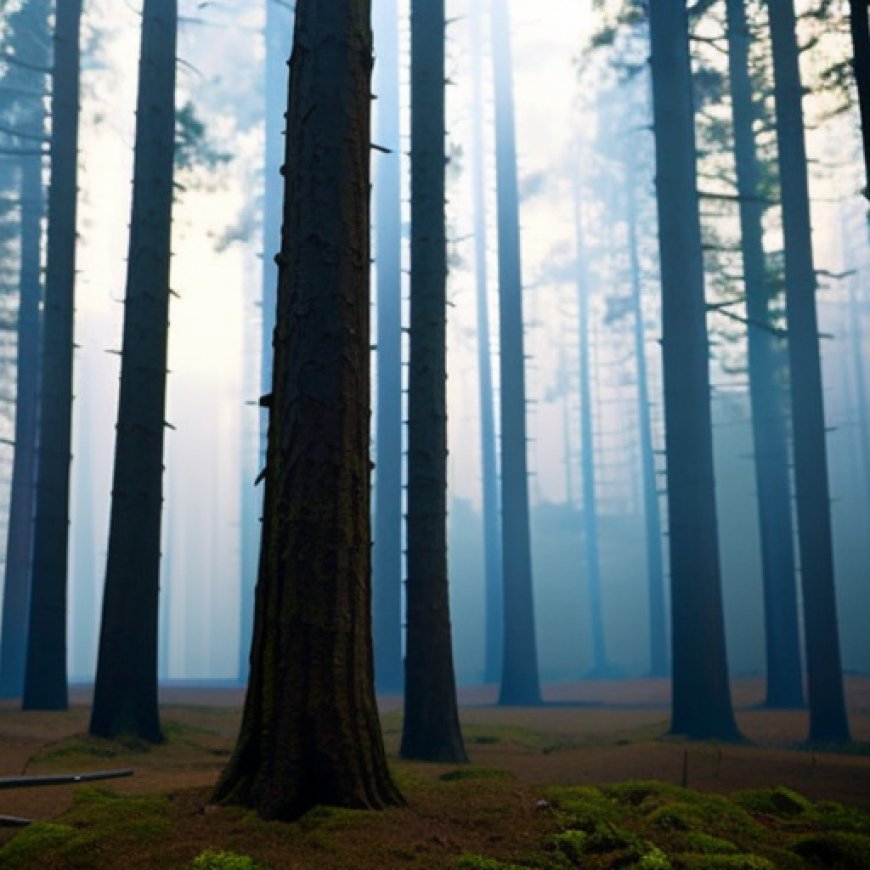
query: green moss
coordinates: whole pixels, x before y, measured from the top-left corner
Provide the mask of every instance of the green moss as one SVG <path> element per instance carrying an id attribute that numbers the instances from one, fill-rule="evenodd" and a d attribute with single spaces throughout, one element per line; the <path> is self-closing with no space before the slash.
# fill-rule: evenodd
<path id="1" fill-rule="evenodd" d="M 341 829 L 354 826 L 370 817 L 370 811 L 322 805 L 314 807 L 299 818 L 298 823 L 302 829 L 308 831 L 316 829 L 320 831 Z"/>
<path id="2" fill-rule="evenodd" d="M 66 825 L 43 822 L 37 822 L 20 832 L 0 849 L 0 866 L 9 869 L 37 867 L 46 863 L 45 856 L 56 852 L 75 835 L 75 829 Z"/>
<path id="3" fill-rule="evenodd" d="M 863 870 L 870 867 L 870 837 L 855 833 L 835 832 L 810 835 L 799 839 L 793 848 L 795 852 L 814 866 L 844 870 Z"/>
<path id="4" fill-rule="evenodd" d="M 583 831 L 577 830 L 568 830 L 554 836 L 551 841 L 555 851 L 567 858 L 571 863 L 578 864 L 587 853 L 588 849 L 589 834 Z"/>
<path id="5" fill-rule="evenodd" d="M 818 824 L 826 829 L 848 832 L 870 834 L 870 815 L 851 807 L 845 806 L 835 801 L 822 801 L 815 804 L 815 819 Z"/>
<path id="6" fill-rule="evenodd" d="M 645 809 L 671 802 L 692 800 L 695 794 L 687 789 L 657 781 L 628 781 L 605 786 L 602 790 L 605 794 L 622 804 Z"/>
<path id="7" fill-rule="evenodd" d="M 673 866 L 679 870 L 776 870 L 776 866 L 765 858 L 752 854 L 718 855 L 680 854 L 673 856 Z"/>
<path id="8" fill-rule="evenodd" d="M 470 767 L 460 768 L 446 772 L 439 777 L 442 781 L 451 782 L 466 780 L 512 780 L 515 778 L 512 773 L 501 769 L 484 767 L 468 766 Z"/>
<path id="9" fill-rule="evenodd" d="M 663 851 L 657 847 L 652 846 L 640 860 L 631 866 L 637 870 L 672 870 L 673 865 Z"/>
<path id="10" fill-rule="evenodd" d="M 783 817 L 790 818 L 813 812 L 813 803 L 795 791 L 783 786 L 773 788 L 759 789 L 742 792 L 734 796 L 734 802 L 749 812 L 760 813 L 775 817 Z"/>
<path id="11" fill-rule="evenodd" d="M 257 870 L 263 866 L 250 857 L 229 851 L 222 851 L 207 849 L 195 858 L 189 865 L 190 870 Z"/>
<path id="12" fill-rule="evenodd" d="M 699 831 L 689 831 L 679 839 L 679 845 L 678 850 L 682 852 L 699 853 L 708 855 L 723 854 L 735 854 L 742 851 L 730 841 Z"/>
<path id="13" fill-rule="evenodd" d="M 456 860 L 455 867 L 461 870 L 527 870 L 526 866 L 502 862 L 497 860 L 476 854 L 464 854 Z"/>
<path id="14" fill-rule="evenodd" d="M 546 793 L 547 797 L 554 805 L 560 822 L 566 828 L 583 830 L 590 834 L 602 824 L 618 822 L 623 814 L 619 806 L 607 798 L 599 788 L 582 786 L 580 787 L 556 787 L 548 789 Z"/>

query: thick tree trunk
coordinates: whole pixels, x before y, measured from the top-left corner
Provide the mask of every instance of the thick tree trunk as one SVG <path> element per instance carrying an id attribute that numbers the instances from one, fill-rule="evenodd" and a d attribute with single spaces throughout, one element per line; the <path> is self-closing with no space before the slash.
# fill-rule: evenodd
<path id="1" fill-rule="evenodd" d="M 650 0 L 650 24 L 662 294 L 663 356 L 672 605 L 672 649 L 673 661 L 672 732 L 700 739 L 735 739 L 738 735 L 731 705 L 726 655 L 717 531 L 709 376 L 709 351 L 705 315 L 704 278 L 696 174 L 696 157 L 686 5 L 668 0 Z"/>
<path id="2" fill-rule="evenodd" d="M 669 674 L 661 519 L 651 420 L 651 407 L 647 371 L 637 223 L 637 208 L 635 190 L 634 158 L 629 154 L 626 160 L 626 179 L 628 240 L 630 268 L 632 315 L 634 319 L 634 347 L 637 370 L 637 400 L 643 500 L 648 589 L 650 671 L 650 676 L 661 677 Z"/>
<path id="3" fill-rule="evenodd" d="M 41 381 L 31 599 L 23 709 L 66 709 L 68 705 L 66 662 L 69 493 L 73 367 L 73 326 L 75 271 L 80 50 L 81 0 L 58 3 L 55 16 L 53 79 L 51 103 L 52 132 L 50 152 L 51 176 L 48 199 L 48 229 L 43 336 L 41 352 Z"/>
<path id="4" fill-rule="evenodd" d="M 216 787 L 215 801 L 250 806 L 266 818 L 293 819 L 318 803 L 378 809 L 402 801 L 388 773 L 374 697 L 371 635 L 369 399 L 369 122 L 372 49 L 368 0 L 297 0 L 288 110 L 284 211 L 262 540 L 250 674 L 240 735 L 232 759 Z"/>
<path id="5" fill-rule="evenodd" d="M 503 663 L 499 703 L 503 705 L 533 705 L 541 702 L 540 693 L 532 580 L 526 426 L 525 363 L 518 192 L 509 11 L 508 0 L 492 0 L 492 40 L 495 101 L 500 359 L 502 551 L 504 594 Z"/>
<path id="6" fill-rule="evenodd" d="M 803 705 L 803 696 L 791 504 L 786 400 L 776 374 L 777 338 L 773 331 L 768 303 L 763 242 L 763 206 L 759 190 L 759 168 L 753 125 L 756 118 L 749 67 L 749 34 L 744 0 L 727 0 L 729 63 L 735 143 L 735 158 L 740 211 L 741 243 L 748 318 L 749 379 L 763 576 L 767 678 L 767 707 L 794 707 Z"/>
<path id="7" fill-rule="evenodd" d="M 157 653 L 163 465 L 174 149 L 177 0 L 145 0 L 143 10 L 132 205 L 120 385 L 107 564 L 97 670 L 90 733 L 107 738 L 128 732 L 153 742 L 162 741 L 157 702 Z"/>
<path id="8" fill-rule="evenodd" d="M 844 695 L 837 620 L 821 364 L 815 296 L 816 280 L 813 257 L 801 86 L 793 0 L 776 0 L 768 4 L 774 63 L 776 116 L 785 252 L 786 308 L 787 313 L 794 448 L 794 466 L 806 649 L 811 741 L 848 741 L 849 734 Z"/>
<path id="9" fill-rule="evenodd" d="M 500 531 L 499 494 L 489 310 L 488 227 L 486 201 L 486 144 L 484 132 L 485 104 L 482 62 L 484 49 L 484 10 L 482 0 L 475 0 L 471 12 L 472 41 L 474 48 L 472 56 L 472 173 L 474 220 L 474 270 L 475 274 L 479 384 L 484 562 L 484 678 L 486 683 L 500 683 L 503 652 L 503 575 Z"/>
<path id="10" fill-rule="evenodd" d="M 407 609 L 405 677 L 405 709 L 400 753 L 403 758 L 455 762 L 467 761 L 458 721 L 450 626 L 446 521 L 447 469 L 446 359 L 445 119 L 444 0 L 411 0 L 411 296 L 408 418 Z"/>
<path id="11" fill-rule="evenodd" d="M 379 691 L 395 693 L 403 691 L 402 624 L 402 267 L 401 263 L 402 243 L 399 71 L 399 20 L 396 0 L 377 0 L 375 34 L 377 86 L 377 143 L 390 149 L 391 153 L 378 155 L 375 188 L 376 205 L 377 343 L 377 406 L 373 570 L 373 612 L 376 685 Z"/>
<path id="12" fill-rule="evenodd" d="M 870 200 L 870 22 L 868 22 L 868 0 L 849 0 L 851 33 L 853 49 L 853 68 L 858 92 L 866 182 L 864 194 Z"/>

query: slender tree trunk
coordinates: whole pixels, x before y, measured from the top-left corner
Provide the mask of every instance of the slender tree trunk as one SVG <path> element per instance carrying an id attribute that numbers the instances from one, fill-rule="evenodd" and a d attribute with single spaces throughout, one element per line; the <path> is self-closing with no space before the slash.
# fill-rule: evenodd
<path id="1" fill-rule="evenodd" d="M 371 635 L 369 293 L 369 244 L 370 82 L 372 62 L 370 6 L 367 0 L 297 0 L 289 96 L 283 222 L 263 526 L 250 675 L 240 734 L 235 751 L 215 790 L 216 801 L 249 806 L 266 818 L 294 819 L 316 804 L 379 808 L 402 802 L 388 772 L 375 703 Z"/>
<path id="2" fill-rule="evenodd" d="M 446 524 L 447 466 L 446 363 L 445 113 L 445 82 L 444 53 L 445 21 L 443 0 L 411 0 L 411 297 L 408 419 L 407 610 L 405 677 L 405 710 L 400 754 L 403 758 L 436 761 L 467 762 L 458 721 L 450 626 Z"/>
<path id="3" fill-rule="evenodd" d="M 58 3 L 55 15 L 53 82 L 51 102 L 52 133 L 50 151 L 51 178 L 48 199 L 48 230 L 43 337 L 41 352 L 41 384 L 31 596 L 23 709 L 66 709 L 68 705 L 66 661 L 69 494 L 73 368 L 73 322 L 75 275 L 77 183 L 81 0 Z"/>
<path id="4" fill-rule="evenodd" d="M 774 63 L 776 116 L 785 250 L 785 271 L 794 449 L 794 465 L 806 649 L 811 741 L 849 741 L 849 731 L 845 704 L 837 620 L 821 365 L 815 296 L 816 280 L 813 258 L 806 157 L 795 15 L 792 0 L 777 0 L 768 4 Z"/>
<path id="5" fill-rule="evenodd" d="M 753 125 L 756 117 L 749 68 L 749 33 L 744 0 L 727 0 L 729 63 L 735 143 L 735 158 L 740 211 L 741 243 L 748 316 L 749 379 L 763 576 L 767 675 L 766 707 L 801 707 L 803 697 L 790 488 L 785 397 L 778 381 L 775 361 L 777 350 L 768 304 L 763 243 L 763 206 L 759 190 L 759 169 Z"/>
<path id="6" fill-rule="evenodd" d="M 378 0 L 375 30 L 377 89 L 377 143 L 390 149 L 391 153 L 378 155 L 375 187 L 377 240 L 375 260 L 377 271 L 377 403 L 375 499 L 375 526 L 373 560 L 373 606 L 376 685 L 379 691 L 395 693 L 403 690 L 402 624 L 402 244 L 398 6 L 396 0 Z"/>
<path id="7" fill-rule="evenodd" d="M 97 668 L 90 733 L 108 738 L 126 732 L 154 742 L 162 741 L 157 702 L 157 664 L 161 521 L 163 494 L 163 469 L 174 148 L 177 0 L 145 0 L 143 10 L 132 206 L 118 413 L 106 577 Z"/>
<path id="8" fill-rule="evenodd" d="M 870 22 L 868 22 L 868 0 L 849 0 L 851 33 L 853 49 L 853 68 L 858 92 L 866 182 L 864 193 L 866 198 L 870 198 Z"/>
<path id="9" fill-rule="evenodd" d="M 668 0 L 650 0 L 650 24 L 662 294 L 663 353 L 672 606 L 673 663 L 672 732 L 702 739 L 735 739 L 738 735 L 731 704 L 726 655 L 717 531 L 709 376 L 709 353 L 705 314 L 704 279 L 696 174 L 696 157 L 686 5 Z"/>
<path id="10" fill-rule="evenodd" d="M 634 322 L 634 346 L 637 369 L 637 393 L 639 436 L 643 498 L 648 589 L 650 676 L 661 677 L 669 675 L 661 519 L 651 421 L 651 407 L 647 371 L 637 221 L 637 208 L 635 190 L 636 181 L 633 157 L 628 155 L 626 162 L 627 221 L 631 284 L 631 303 Z"/>
<path id="11" fill-rule="evenodd" d="M 538 669 L 532 581 L 526 425 L 525 370 L 519 216 L 512 69 L 508 0 L 492 0 L 492 41 L 495 102 L 500 358 L 502 547 L 504 598 L 503 664 L 499 703 L 503 705 L 533 705 L 541 702 Z"/>
<path id="12" fill-rule="evenodd" d="M 472 166 L 474 222 L 474 267 L 475 273 L 478 351 L 484 557 L 485 634 L 484 639 L 484 678 L 487 683 L 500 682 L 503 651 L 503 576 L 500 530 L 498 473 L 488 295 L 489 278 L 487 257 L 488 233 L 486 206 L 486 167 L 484 125 L 485 112 L 482 61 L 484 38 L 484 10 L 482 0 L 475 0 L 471 13 L 472 42 L 474 47 L 472 55 Z"/>

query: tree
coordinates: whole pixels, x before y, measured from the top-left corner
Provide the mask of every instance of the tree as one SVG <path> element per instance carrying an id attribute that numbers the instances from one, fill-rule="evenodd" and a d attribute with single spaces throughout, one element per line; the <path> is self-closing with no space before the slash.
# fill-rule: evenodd
<path id="1" fill-rule="evenodd" d="M 500 365 L 502 546 L 504 596 L 503 664 L 499 703 L 505 705 L 533 705 L 541 702 L 538 670 L 532 582 L 526 430 L 525 363 L 523 325 L 522 282 L 512 69 L 508 0 L 492 0 L 492 43 L 495 98 Z"/>
<path id="2" fill-rule="evenodd" d="M 89 732 L 106 738 L 129 732 L 154 743 L 162 741 L 157 702 L 157 648 L 163 465 L 174 151 L 175 147 L 175 80 L 178 0 L 145 0 L 142 21 L 132 204 L 119 397 L 106 576 L 95 687 Z"/>
<path id="3" fill-rule="evenodd" d="M 45 134 L 44 94 L 46 82 L 45 70 L 50 66 L 49 6 L 45 0 L 32 0 L 18 12 L 14 40 L 16 53 L 26 58 L 30 68 L 15 68 L 12 85 L 32 92 L 16 100 L 16 119 L 28 141 L 36 146 L 33 153 L 21 157 L 19 163 L 19 214 L 20 218 L 19 301 L 17 320 L 15 441 L 7 539 L 0 648 L 0 697 L 21 697 L 24 683 L 33 540 L 33 519 L 36 467 L 35 458 L 39 392 L 39 368 L 42 286 L 42 222 L 45 210 L 45 195 L 42 177 L 44 162 L 40 144 Z"/>
<path id="4" fill-rule="evenodd" d="M 815 301 L 816 279 L 813 257 L 801 84 L 793 0 L 779 0 L 767 3 L 774 64 L 777 142 L 779 158 L 785 262 L 786 297 L 794 453 L 794 466 L 810 715 L 810 741 L 849 741 L 837 624 L 824 411 L 818 327 Z"/>
<path id="5" fill-rule="evenodd" d="M 282 244 L 278 262 L 279 282 L 260 561 L 256 598 L 250 676 L 238 742 L 213 796 L 217 802 L 250 806 L 265 818 L 293 819 L 318 803 L 379 809 L 402 801 L 387 768 L 373 691 L 369 500 L 369 126 L 372 49 L 368 0 L 297 0 L 288 104 Z"/>
<path id="6" fill-rule="evenodd" d="M 686 5 L 668 0 L 650 0 L 650 33 L 662 293 L 662 341 L 666 432 L 665 436 L 672 596 L 672 653 L 673 657 L 672 732 L 700 739 L 735 739 L 738 735 L 731 705 L 726 656 L 715 503 L 707 332 L 705 318 L 704 277 L 696 175 L 696 153 Z"/>
<path id="7" fill-rule="evenodd" d="M 868 22 L 868 0 L 849 0 L 850 27 L 853 49 L 853 67 L 858 94 L 866 181 L 865 196 L 870 198 L 870 22 Z"/>
<path id="8" fill-rule="evenodd" d="M 376 686 L 382 692 L 401 692 L 403 683 L 402 625 L 402 266 L 401 166 L 399 156 L 400 129 L 398 8 L 395 0 L 381 0 L 376 5 L 377 15 L 375 23 L 377 90 L 377 135 L 379 144 L 391 152 L 378 154 L 375 186 L 376 208 L 377 330 L 377 405 L 373 572 L 373 612 Z"/>
<path id="9" fill-rule="evenodd" d="M 763 579 L 767 678 L 766 706 L 774 707 L 802 706 L 803 698 L 788 460 L 787 408 L 777 371 L 778 339 L 770 314 L 763 239 L 763 200 L 758 157 L 753 125 L 757 117 L 749 68 L 749 31 L 744 0 L 726 0 L 729 72 L 731 91 L 743 277 L 746 292 L 750 394 Z"/>
<path id="10" fill-rule="evenodd" d="M 48 230 L 41 366 L 40 420 L 39 424 L 31 596 L 23 703 L 23 709 L 67 709 L 68 703 L 66 668 L 66 636 L 70 450 L 71 436 L 74 289 L 75 285 L 76 233 L 81 0 L 69 0 L 56 6 L 51 106 L 50 183 L 48 198 Z"/>
<path id="11" fill-rule="evenodd" d="M 413 0 L 411 7 L 411 298 L 408 418 L 407 611 L 405 677 L 405 708 L 400 755 L 411 760 L 467 762 L 459 726 L 451 641 L 446 530 L 447 458 L 446 359 L 445 123 L 444 0 Z"/>

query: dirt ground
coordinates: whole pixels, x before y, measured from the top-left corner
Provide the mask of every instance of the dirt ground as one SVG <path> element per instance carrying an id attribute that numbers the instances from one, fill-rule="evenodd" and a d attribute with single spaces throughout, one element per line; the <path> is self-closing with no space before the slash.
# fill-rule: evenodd
<path id="1" fill-rule="evenodd" d="M 106 788 L 123 795 L 164 794 L 173 797 L 173 842 L 154 864 L 146 852 L 124 857 L 127 867 L 181 866 L 208 845 L 253 852 L 276 867 L 325 867 L 444 866 L 466 851 L 494 849 L 511 854 L 547 827 L 531 810 L 544 786 L 597 784 L 650 778 L 705 791 L 727 793 L 740 789 L 785 785 L 816 801 L 827 798 L 870 811 L 870 676 L 846 680 L 855 752 L 830 752 L 803 748 L 808 726 L 806 711 L 767 711 L 759 708 L 764 687 L 758 679 L 734 682 L 734 698 L 739 725 L 748 742 L 742 745 L 688 743 L 666 736 L 669 686 L 665 679 L 552 685 L 544 691 L 548 705 L 537 708 L 497 708 L 494 687 L 461 692 L 463 728 L 472 764 L 509 772 L 513 780 L 508 792 L 487 794 L 486 783 L 461 792 L 462 806 L 444 805 L 446 793 L 413 785 L 437 780 L 450 766 L 396 764 L 398 778 L 409 784 L 409 807 L 380 815 L 383 819 L 358 827 L 355 858 L 321 838 L 300 834 L 293 862 L 280 857 L 284 835 L 253 833 L 241 823 L 240 811 L 207 807 L 208 796 L 234 742 L 243 695 L 240 689 L 173 686 L 162 689 L 162 718 L 169 740 L 157 749 L 106 743 L 105 750 L 86 738 L 89 690 L 74 688 L 68 713 L 21 712 L 10 702 L 0 703 L 0 776 L 132 767 L 135 776 L 107 783 Z M 71 807 L 77 786 L 0 790 L 0 814 L 52 821 Z M 476 801 L 504 801 L 509 796 L 504 829 L 468 822 Z M 386 745 L 392 757 L 397 753 L 401 724 L 398 698 L 381 698 Z M 10 829 L 0 829 L 0 845 L 15 835 Z M 112 856 L 104 856 L 106 862 L 80 866 L 112 866 Z"/>

